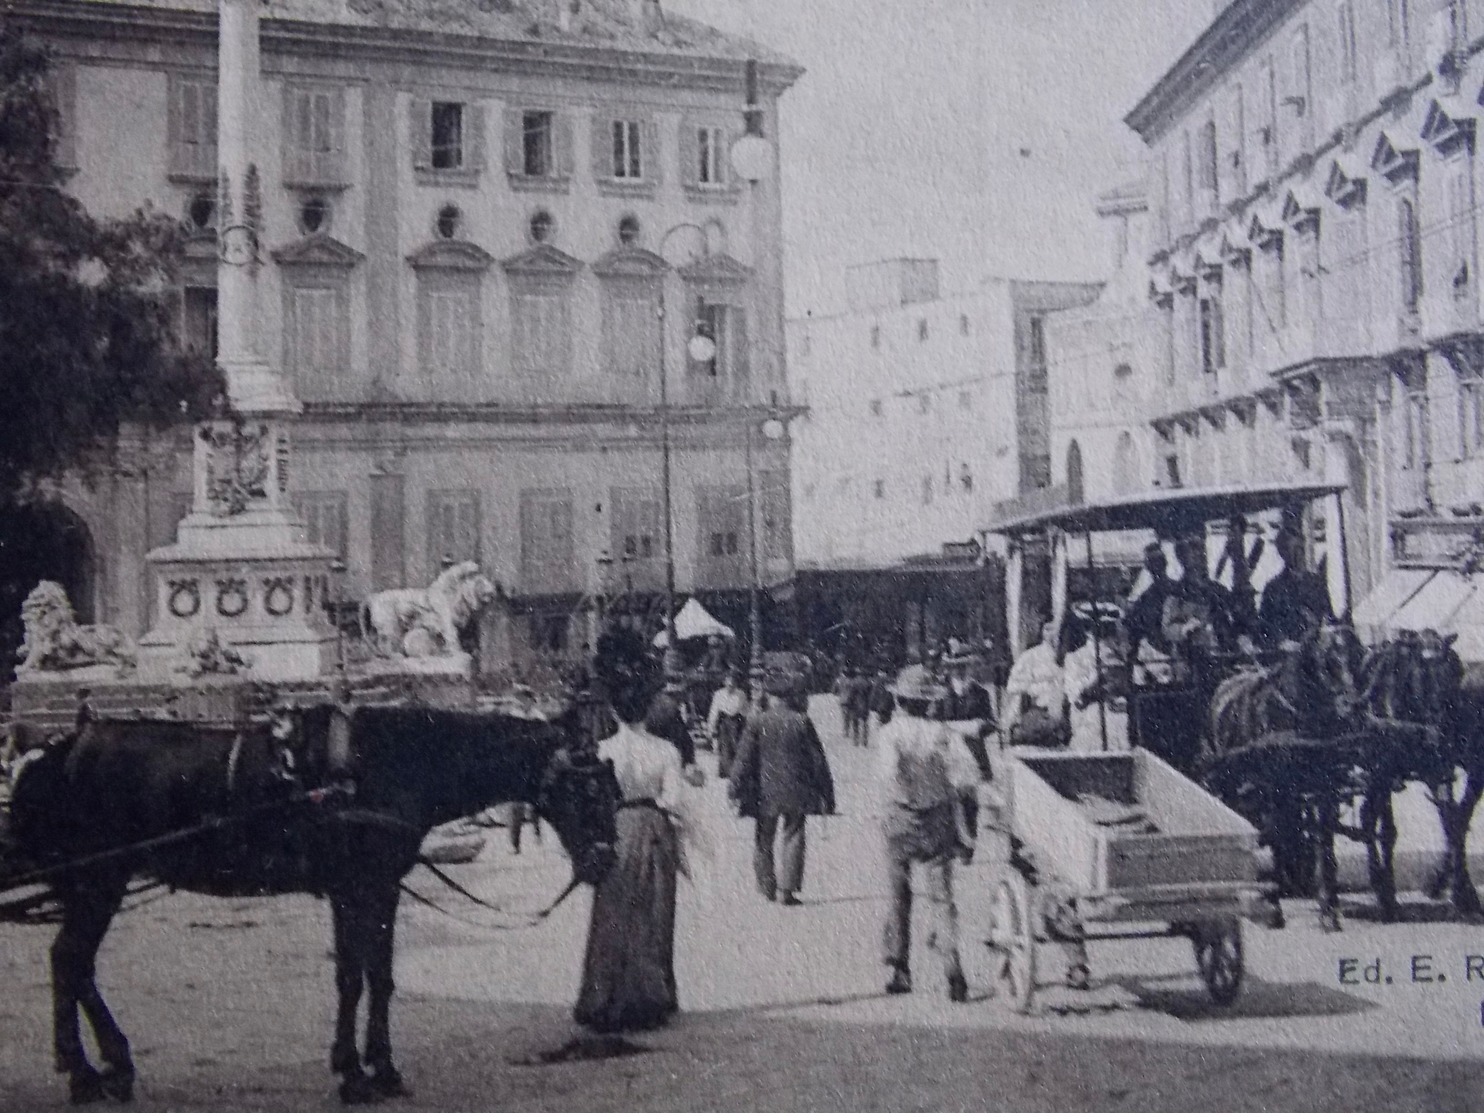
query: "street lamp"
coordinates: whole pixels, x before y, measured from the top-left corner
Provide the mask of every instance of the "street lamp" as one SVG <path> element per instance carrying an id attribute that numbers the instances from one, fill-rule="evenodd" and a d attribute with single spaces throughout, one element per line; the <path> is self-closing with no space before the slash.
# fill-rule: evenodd
<path id="1" fill-rule="evenodd" d="M 748 514 L 750 557 L 749 615 L 750 631 L 749 678 L 755 678 L 761 674 L 761 583 L 759 550 L 757 534 L 757 510 L 758 496 L 753 453 L 754 426 L 758 429 L 766 440 L 775 442 L 783 438 L 786 432 L 784 421 L 776 411 L 769 410 L 768 417 L 759 424 L 755 422 L 754 413 L 749 410 L 745 431 L 745 457 L 747 480 Z"/>
<path id="2" fill-rule="evenodd" d="M 664 529 L 666 603 L 665 607 L 667 648 L 675 648 L 677 641 L 674 624 L 675 610 L 675 575 L 672 504 L 671 449 L 669 430 L 666 319 L 666 276 L 660 277 L 658 312 L 661 445 L 662 453 L 662 490 Z M 687 353 L 692 360 L 702 364 L 716 355 L 715 341 L 694 329 L 687 343 Z M 695 223 L 683 222 L 670 227 L 659 240 L 658 253 L 663 260 L 666 246 L 672 236 L 682 231 L 690 231 L 699 235 L 705 244 L 705 230 Z"/>

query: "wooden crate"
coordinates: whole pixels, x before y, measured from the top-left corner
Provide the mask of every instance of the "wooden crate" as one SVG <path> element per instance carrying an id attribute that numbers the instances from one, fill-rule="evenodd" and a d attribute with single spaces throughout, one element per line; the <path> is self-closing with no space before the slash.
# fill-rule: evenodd
<path id="1" fill-rule="evenodd" d="M 1168 902 L 1184 889 L 1205 896 L 1239 892 L 1255 881 L 1257 830 L 1238 815 L 1148 751 L 1137 748 L 1128 753 L 1085 755 L 1030 751 L 1013 754 L 1004 768 L 1008 783 L 1007 816 L 1013 833 L 1031 848 L 1041 866 L 1085 896 L 1121 895 L 1131 900 Z M 1075 799 L 1085 793 L 1140 807 L 1156 828 L 1155 833 L 1135 833 L 1098 825 Z"/>

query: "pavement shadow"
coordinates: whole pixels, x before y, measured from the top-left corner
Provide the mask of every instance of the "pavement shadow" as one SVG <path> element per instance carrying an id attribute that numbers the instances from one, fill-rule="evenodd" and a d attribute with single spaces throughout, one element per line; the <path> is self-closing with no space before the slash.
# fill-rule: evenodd
<path id="1" fill-rule="evenodd" d="M 1216 1005 L 1203 987 L 1185 984 L 1175 988 L 1163 983 L 1172 981 L 1189 982 L 1189 973 L 1159 975 L 1109 975 L 1109 981 L 1121 985 L 1137 997 L 1140 1007 L 1161 1012 L 1189 1024 L 1206 1020 L 1263 1019 L 1341 1016 L 1376 1010 L 1380 1007 L 1373 1002 L 1315 982 L 1271 983 L 1247 975 L 1237 1000 L 1226 1007 Z"/>

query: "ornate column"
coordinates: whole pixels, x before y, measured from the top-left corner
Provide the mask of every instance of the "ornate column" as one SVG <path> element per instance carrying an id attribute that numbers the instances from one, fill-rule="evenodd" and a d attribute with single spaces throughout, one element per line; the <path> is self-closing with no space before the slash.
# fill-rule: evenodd
<path id="1" fill-rule="evenodd" d="M 289 424 L 301 408 L 279 370 L 269 363 L 259 315 L 261 273 L 264 267 L 262 187 L 256 122 L 265 117 L 260 95 L 259 0 L 220 0 L 218 87 L 218 362 L 227 380 L 227 394 L 217 416 L 199 425 L 193 435 L 193 508 L 179 526 L 175 543 L 149 553 L 158 622 L 141 642 L 141 671 L 166 678 L 193 667 L 193 649 L 214 637 L 245 654 L 251 677 L 279 680 L 317 677 L 334 666 L 334 637 L 323 610 L 333 553 L 327 548 L 306 542 L 303 526 L 288 508 Z"/>

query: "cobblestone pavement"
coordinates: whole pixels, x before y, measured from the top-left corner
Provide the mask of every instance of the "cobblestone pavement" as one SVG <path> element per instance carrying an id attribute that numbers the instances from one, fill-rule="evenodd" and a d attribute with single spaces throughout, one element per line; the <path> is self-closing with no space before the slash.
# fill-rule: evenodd
<path id="1" fill-rule="evenodd" d="M 631 1109 L 1091 1108 L 1470 1109 L 1478 1106 L 1478 1063 L 1484 1045 L 1484 928 L 1426 920 L 1385 927 L 1353 917 L 1342 935 L 1323 934 L 1305 905 L 1291 905 L 1285 931 L 1247 927 L 1248 988 L 1230 1010 L 1209 1005 L 1183 939 L 1093 943 L 1094 989 L 1081 995 L 1053 986 L 1042 991 L 1040 1013 L 1020 1018 L 989 996 L 989 956 L 981 944 L 993 859 L 979 858 L 959 879 L 971 1003 L 950 1005 L 929 955 L 919 952 L 914 995 L 885 997 L 878 942 L 883 896 L 868 789 L 871 754 L 844 744 L 826 703 L 815 707 L 839 783 L 840 816 L 812 821 L 803 907 L 787 909 L 764 902 L 750 882 L 750 825 L 734 818 L 715 779 L 702 790 L 717 852 L 680 891 L 676 961 L 683 1011 L 670 1029 L 636 1038 L 630 1055 L 590 1061 L 547 1061 L 576 1034 L 568 1013 L 577 985 L 589 903 L 581 894 L 535 929 L 496 929 L 493 915 L 460 903 L 419 870 L 410 883 L 458 913 L 458 921 L 406 902 L 399 923 L 398 996 L 392 1020 L 401 1063 L 417 1094 L 396 1108 Z M 148 1109 L 319 1109 L 335 1104 L 327 1057 L 334 998 L 327 909 L 309 897 L 222 902 L 181 893 L 122 916 L 101 955 L 100 981 L 133 1041 L 141 1072 L 137 1107 Z M 9 1109 L 54 1108 L 66 1100 L 62 1081 L 51 1074 L 45 928 L 0 929 L 0 1104 Z M 566 880 L 567 867 L 550 834 L 515 856 L 497 829 L 478 862 L 453 869 L 463 883 L 516 916 L 542 907 Z"/>

